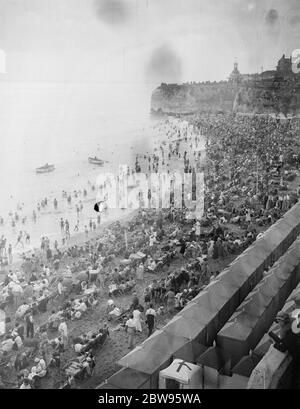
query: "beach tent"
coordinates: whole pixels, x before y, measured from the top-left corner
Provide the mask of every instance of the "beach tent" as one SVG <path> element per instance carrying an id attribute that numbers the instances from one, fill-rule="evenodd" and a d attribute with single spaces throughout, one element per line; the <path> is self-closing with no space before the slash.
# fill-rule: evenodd
<path id="1" fill-rule="evenodd" d="M 96 389 L 123 389 L 121 388 L 120 388 L 109 383 L 109 382 L 106 381 L 102 383 L 95 388 Z"/>
<path id="2" fill-rule="evenodd" d="M 218 279 L 222 282 L 230 283 L 234 287 L 238 287 L 236 291 L 232 295 L 232 308 L 231 315 L 234 310 L 242 301 L 257 282 L 259 279 L 257 276 L 257 264 L 260 265 L 261 263 L 256 261 L 255 257 L 251 256 L 249 252 L 245 260 L 243 258 L 235 259 L 233 263 L 229 267 Z"/>
<path id="3" fill-rule="evenodd" d="M 192 341 L 197 338 L 198 335 L 202 328 L 198 321 L 190 317 L 185 317 L 176 315 L 173 319 L 166 324 L 162 329 L 162 331 L 168 334 L 185 338 L 189 341 Z"/>
<path id="4" fill-rule="evenodd" d="M 202 381 L 203 389 L 218 389 L 220 385 L 222 373 L 223 374 L 227 372 L 226 368 L 230 362 L 230 358 L 224 351 L 217 347 L 215 346 L 209 348 L 202 354 L 196 359 L 197 364 L 201 367 L 202 371 Z"/>
<path id="5" fill-rule="evenodd" d="M 254 324 L 252 318 L 252 323 L 250 320 L 246 321 L 246 317 L 242 317 L 237 315 L 234 319 L 227 322 L 217 336 L 217 345 L 224 355 L 225 351 L 231 359 L 231 364 L 234 365 L 245 355 L 249 352 L 247 348 L 247 344 L 245 341 Z"/>
<path id="6" fill-rule="evenodd" d="M 224 304 L 228 299 L 228 293 L 224 294 L 224 291 L 221 295 L 221 290 L 219 286 L 216 285 L 215 280 L 205 287 L 204 291 L 200 292 L 192 301 L 199 304 L 204 307 L 204 305 L 213 313 L 217 313 L 219 310 Z M 217 292 L 219 297 L 214 296 Z"/>
<path id="7" fill-rule="evenodd" d="M 228 282 L 220 282 L 219 280 L 215 280 L 206 287 L 204 292 L 200 294 L 193 299 L 193 302 L 198 303 L 203 309 L 206 305 L 211 311 L 211 319 L 207 326 L 206 343 L 208 346 L 212 343 L 217 333 L 224 324 L 227 321 L 235 307 L 233 297 L 236 292 L 236 288 Z"/>
<path id="8" fill-rule="evenodd" d="M 109 378 L 109 385 L 116 388 L 123 389 L 150 389 L 150 376 L 134 370 L 130 368 L 123 368 Z"/>
<path id="9" fill-rule="evenodd" d="M 220 299 L 214 300 L 218 296 L 217 287 L 206 290 L 189 303 L 178 315 L 192 320 L 199 328 L 198 342 L 204 343 L 211 340 L 212 334 L 220 325 L 224 325 L 223 321 L 226 317 L 225 308 L 230 303 L 229 311 L 232 315 L 234 311 L 258 282 L 261 278 L 264 269 L 279 258 L 300 232 L 300 203 L 298 203 L 276 223 L 268 229 L 264 236 L 257 240 L 241 255 L 219 277 L 220 282 L 232 285 L 233 294 L 227 301 L 225 292 L 221 291 Z M 169 341 L 167 332 L 161 331 L 155 333 L 140 346 L 120 360 L 119 364 L 151 375 L 151 377 L 170 362 L 170 356 L 191 342 L 187 338 L 174 336 Z M 267 308 L 270 299 L 272 299 L 273 293 L 262 286 L 253 296 L 262 302 Z M 253 320 L 260 310 L 253 310 L 246 322 L 245 311 L 239 315 L 240 320 L 244 316 L 244 326 L 238 325 L 241 333 L 253 326 Z M 280 288 L 281 279 L 273 281 L 272 286 Z M 151 380 L 151 388 L 155 383 Z"/>
<path id="10" fill-rule="evenodd" d="M 273 342 L 272 341 L 268 334 L 265 334 L 257 345 L 253 351 L 253 355 L 257 356 L 260 359 L 266 354 Z"/>
<path id="11" fill-rule="evenodd" d="M 243 311 L 248 315 L 258 318 L 262 316 L 265 310 L 266 305 L 265 304 L 263 301 L 261 304 L 259 303 L 257 298 L 254 299 L 250 296 L 248 296 L 245 300 L 242 306 L 242 311 Z"/>
<path id="12" fill-rule="evenodd" d="M 203 292 L 199 294 L 182 310 L 177 314 L 188 320 L 193 320 L 198 323 L 199 332 L 197 342 L 207 345 L 211 344 L 218 331 L 224 324 L 231 314 L 234 309 L 232 303 L 232 298 L 236 290 L 236 286 L 232 286 L 229 282 L 223 282 L 216 280 L 208 285 Z"/>
<path id="13" fill-rule="evenodd" d="M 148 375 L 154 375 L 159 370 L 167 366 L 170 362 L 173 353 L 189 342 L 187 338 L 171 335 L 159 330 L 148 338 L 141 344 L 118 361 L 118 364 L 123 367 L 130 368 Z"/>
<path id="14" fill-rule="evenodd" d="M 218 334 L 217 339 L 217 345 L 225 351 L 229 353 L 232 358 L 232 365 L 236 364 L 243 356 L 248 354 L 250 349 L 254 347 L 259 340 L 261 334 L 265 332 L 260 326 L 267 326 L 267 321 L 265 316 L 268 309 L 264 307 L 262 312 L 254 303 L 248 302 L 245 309 L 243 304 L 235 313 Z M 253 309 L 251 312 L 251 306 Z"/>
<path id="15" fill-rule="evenodd" d="M 221 282 L 228 283 L 234 287 L 235 287 L 237 291 L 238 291 L 245 281 L 245 277 L 244 273 L 240 270 L 236 268 L 235 268 L 232 263 L 231 265 L 218 275 L 217 279 Z M 234 273 L 232 273 L 232 269 L 236 269 Z"/>
<path id="16" fill-rule="evenodd" d="M 242 358 L 232 369 L 232 373 L 240 376 L 245 378 L 245 382 L 250 377 L 252 372 L 257 365 L 259 363 L 260 359 L 258 356 L 254 355 L 247 355 Z"/>
<path id="17" fill-rule="evenodd" d="M 277 323 L 273 322 L 271 326 L 266 332 L 261 339 L 253 351 L 253 354 L 257 355 L 261 359 L 266 353 L 269 349 L 269 348 L 272 343 L 271 339 L 268 334 L 271 331 L 275 332 L 277 335 L 279 331 L 279 326 Z M 295 309 L 295 304 L 293 300 L 293 299 L 296 294 L 300 292 L 300 285 L 298 285 L 295 290 L 291 293 L 289 297 L 285 303 L 282 309 L 282 311 L 284 311 L 290 313 Z"/>
<path id="18" fill-rule="evenodd" d="M 162 329 L 162 331 L 170 335 L 177 337 L 181 337 L 186 338 L 188 342 L 174 352 L 173 356 L 179 358 L 189 361 L 193 362 L 196 356 L 197 356 L 206 348 L 201 343 L 201 334 L 203 326 L 196 320 L 191 317 L 184 317 L 177 315 L 165 326 Z"/>
<path id="19" fill-rule="evenodd" d="M 184 361 L 180 359 L 174 359 L 170 366 L 160 371 L 159 376 L 159 389 L 202 389 L 202 372 L 200 367 L 191 363 Z"/>
<path id="20" fill-rule="evenodd" d="M 190 318 L 195 320 L 198 324 L 199 325 L 200 323 L 203 327 L 206 325 L 211 321 L 213 312 L 212 311 L 210 307 L 204 303 L 203 305 L 199 302 L 194 302 L 196 301 L 192 300 L 176 315 L 180 316 L 190 319 Z"/>
<path id="21" fill-rule="evenodd" d="M 198 332 L 197 339 L 198 342 L 204 344 L 206 343 L 207 326 L 211 319 L 212 314 L 210 310 L 206 306 L 202 307 L 198 304 L 193 302 L 189 302 L 185 308 L 180 311 L 177 315 L 185 320 L 195 322 L 195 325 L 197 325 Z"/>
<path id="22" fill-rule="evenodd" d="M 293 274 L 294 266 L 294 262 L 290 263 L 290 274 L 280 274 L 279 264 L 290 258 L 290 254 L 294 253 L 294 245 L 291 245 L 292 251 L 288 251 L 285 255 L 281 257 L 280 262 L 271 269 L 267 276 L 263 278 L 252 293 L 250 293 L 229 321 L 218 334 L 217 339 L 218 346 L 220 346 L 224 349 L 231 351 L 233 358 L 233 362 L 240 358 L 254 348 L 270 326 L 275 317 L 277 312 L 283 305 L 290 291 L 290 281 Z"/>
<path id="23" fill-rule="evenodd" d="M 92 282 L 96 281 L 99 274 L 100 274 L 100 270 L 90 270 L 89 273 L 89 278 L 90 282 Z"/>
<path id="24" fill-rule="evenodd" d="M 193 342 L 186 344 L 178 350 L 173 354 L 173 358 L 176 358 L 184 360 L 190 362 L 195 362 L 196 358 L 197 357 L 206 351 L 208 347 L 195 341 L 191 341 Z"/>

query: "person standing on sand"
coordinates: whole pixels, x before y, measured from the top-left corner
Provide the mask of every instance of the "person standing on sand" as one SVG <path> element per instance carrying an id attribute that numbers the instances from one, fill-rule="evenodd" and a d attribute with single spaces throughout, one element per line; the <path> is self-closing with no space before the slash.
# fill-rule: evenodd
<path id="1" fill-rule="evenodd" d="M 30 234 L 27 232 L 25 232 L 25 242 L 26 244 L 30 244 Z"/>
<path id="2" fill-rule="evenodd" d="M 144 277 L 144 266 L 142 262 L 141 262 L 138 267 L 136 271 L 136 279 L 140 281 L 143 281 Z"/>
<path id="3" fill-rule="evenodd" d="M 156 314 L 156 312 L 153 308 L 153 304 L 151 302 L 148 310 L 147 310 L 145 314 L 146 316 L 146 320 L 148 328 L 148 337 L 152 334 L 154 326 Z"/>
<path id="4" fill-rule="evenodd" d="M 167 309 L 169 313 L 173 313 L 175 309 L 175 294 L 173 290 L 171 289 L 167 292 L 166 296 L 167 300 Z"/>
<path id="5" fill-rule="evenodd" d="M 34 324 L 33 317 L 31 313 L 30 313 L 26 315 L 26 320 L 25 318 L 26 324 L 26 334 L 27 338 L 33 338 L 34 336 Z"/>
<path id="6" fill-rule="evenodd" d="M 129 318 L 126 322 L 125 324 L 126 332 L 128 333 L 129 337 L 128 343 L 129 341 L 128 349 L 132 349 L 134 347 L 134 343 L 135 327 L 136 329 L 135 323 L 133 317 L 132 313 Z"/>
<path id="7" fill-rule="evenodd" d="M 141 312 L 138 307 L 133 312 L 133 318 L 135 325 L 135 327 L 136 331 L 141 333 L 142 332 L 141 317 Z"/>
<path id="8" fill-rule="evenodd" d="M 66 348 L 68 345 L 68 330 L 67 325 L 65 321 L 62 321 L 59 325 L 58 330 L 63 340 L 64 347 Z"/>
<path id="9" fill-rule="evenodd" d="M 74 228 L 74 231 L 77 231 L 78 233 L 79 229 L 79 220 L 77 220 L 77 222 Z"/>
<path id="10" fill-rule="evenodd" d="M 19 233 L 15 247 L 17 247 L 18 244 L 21 244 L 22 246 L 22 248 L 24 248 L 24 244 L 22 240 L 23 234 L 21 230 Z"/>
<path id="11" fill-rule="evenodd" d="M 58 295 L 61 302 L 63 301 L 64 297 L 64 293 L 65 289 L 63 285 L 63 280 L 61 277 L 58 282 L 57 289 L 58 291 Z"/>
<path id="12" fill-rule="evenodd" d="M 87 227 L 85 224 L 85 234 L 86 238 L 88 238 L 89 232 Z"/>
<path id="13" fill-rule="evenodd" d="M 8 249 L 8 256 L 9 264 L 12 264 L 13 260 L 12 250 L 12 246 L 13 245 L 9 244 Z"/>

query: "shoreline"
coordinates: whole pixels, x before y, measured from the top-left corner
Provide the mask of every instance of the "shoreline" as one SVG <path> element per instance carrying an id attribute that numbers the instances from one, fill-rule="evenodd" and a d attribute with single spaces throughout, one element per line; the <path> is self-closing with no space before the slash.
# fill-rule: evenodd
<path id="1" fill-rule="evenodd" d="M 77 232 L 72 235 L 67 244 L 63 246 L 59 246 L 60 251 L 65 251 L 69 248 L 75 245 L 83 245 L 87 242 L 94 239 L 98 238 L 103 232 L 106 228 L 108 228 L 115 223 L 119 222 L 122 226 L 132 220 L 135 215 L 137 214 L 139 209 L 132 209 L 129 213 L 120 217 L 105 221 L 95 230 L 89 231 L 89 236 L 85 237 L 85 232 Z M 23 262 L 21 255 L 19 255 L 19 260 L 14 262 L 6 267 L 7 271 L 12 270 L 20 269 Z M 41 253 L 40 248 L 34 247 L 33 249 L 28 251 L 24 252 L 25 255 L 29 253 L 37 253 L 40 257 Z M 2 282 L 6 273 L 5 271 L 0 271 L 0 282 Z"/>

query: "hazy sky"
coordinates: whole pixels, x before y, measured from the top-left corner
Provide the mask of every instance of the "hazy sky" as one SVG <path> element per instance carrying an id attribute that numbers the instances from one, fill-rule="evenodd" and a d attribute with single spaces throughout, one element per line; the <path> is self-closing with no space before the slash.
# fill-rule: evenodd
<path id="1" fill-rule="evenodd" d="M 95 81 L 129 83 L 152 83 L 199 80 L 216 80 L 225 79 L 232 69 L 234 58 L 238 59 L 240 72 L 258 72 L 262 66 L 266 69 L 272 69 L 283 52 L 289 55 L 293 49 L 300 48 L 300 0 L 76 0 L 0 0 L 0 46 L 6 53 L 6 74 L 0 74 L 0 80 L 69 81 Z"/>

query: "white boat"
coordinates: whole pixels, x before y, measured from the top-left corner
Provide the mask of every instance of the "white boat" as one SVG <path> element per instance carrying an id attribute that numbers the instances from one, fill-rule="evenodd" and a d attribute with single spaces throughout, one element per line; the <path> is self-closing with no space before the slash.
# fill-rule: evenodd
<path id="1" fill-rule="evenodd" d="M 51 172 L 55 170 L 55 166 L 53 165 L 45 164 L 44 166 L 36 168 L 36 173 L 47 173 Z"/>
<path id="2" fill-rule="evenodd" d="M 104 161 L 100 159 L 95 156 L 96 157 L 91 158 L 93 157 L 89 157 L 88 159 L 89 163 L 90 163 L 102 166 L 104 163 Z"/>

